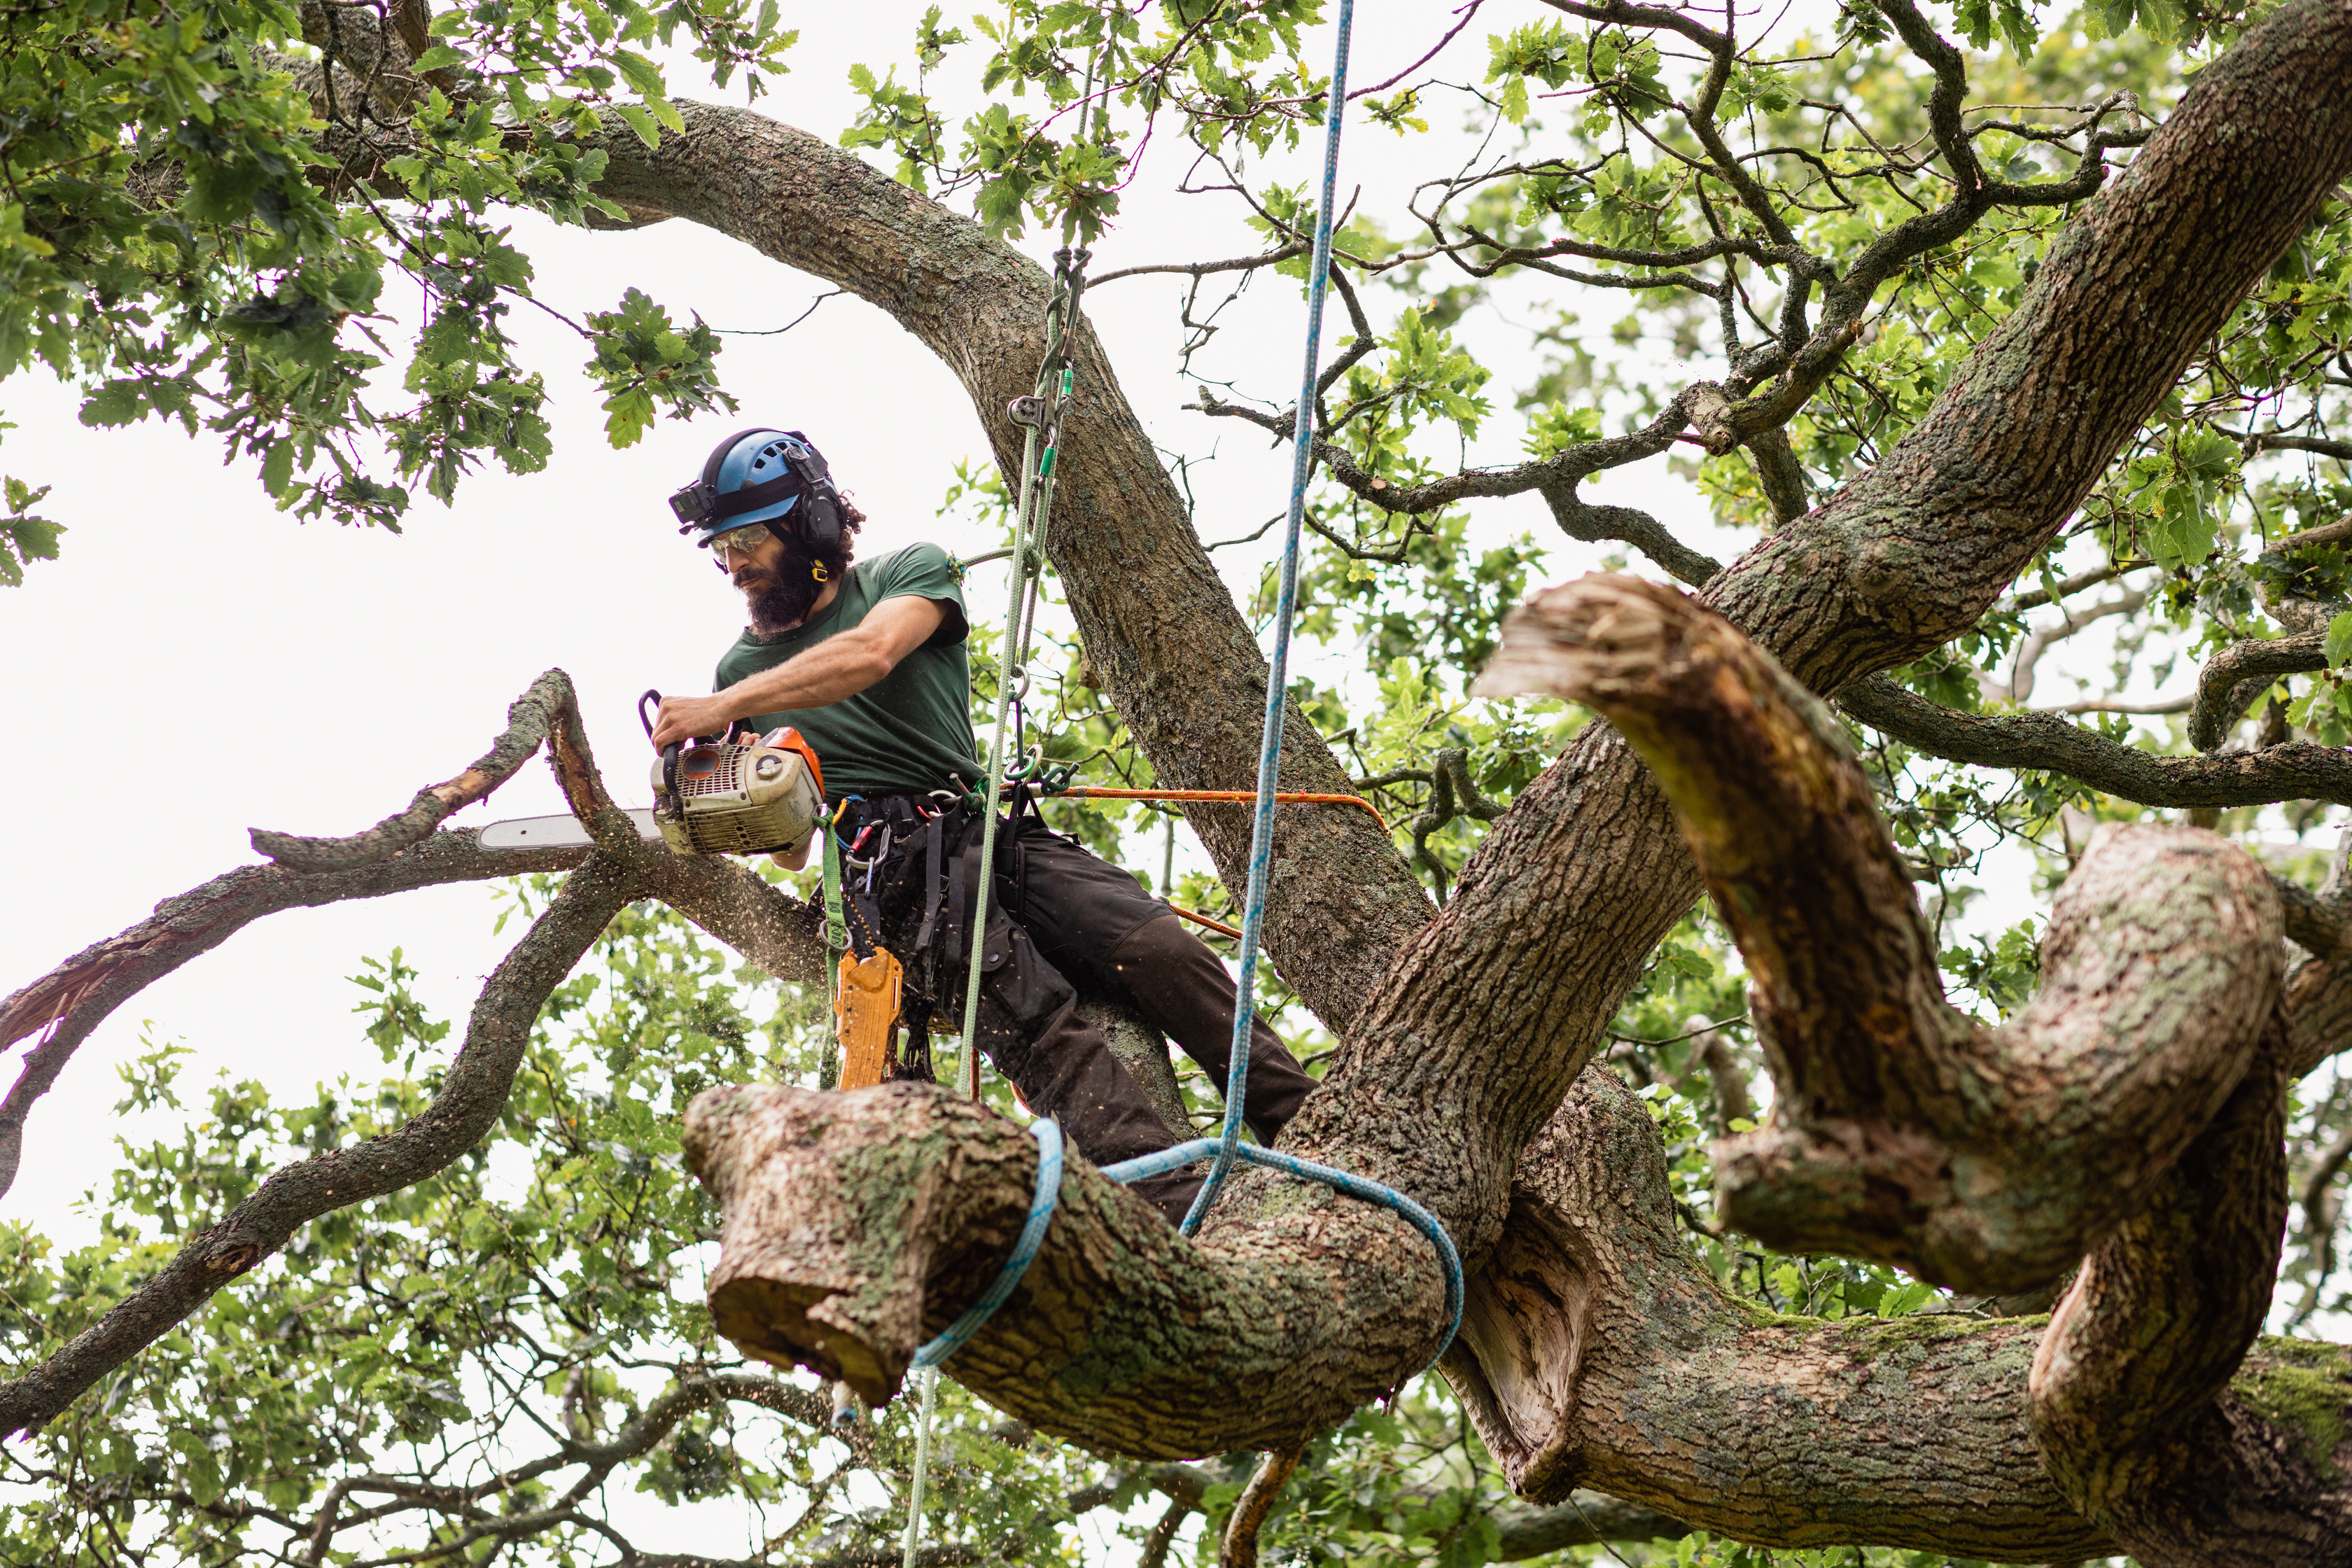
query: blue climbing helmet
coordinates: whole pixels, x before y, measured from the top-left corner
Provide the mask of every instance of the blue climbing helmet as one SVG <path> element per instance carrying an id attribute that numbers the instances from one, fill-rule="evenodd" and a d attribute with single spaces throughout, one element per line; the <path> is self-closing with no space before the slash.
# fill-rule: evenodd
<path id="1" fill-rule="evenodd" d="M 801 433 L 753 427 L 730 436 L 712 450 L 698 479 L 671 495 L 668 502 L 681 534 L 691 534 L 696 546 L 706 546 L 723 533 L 755 523 L 774 524 L 789 517 L 803 542 L 815 554 L 829 555 L 840 545 L 845 518 L 841 500 L 824 458 Z"/>

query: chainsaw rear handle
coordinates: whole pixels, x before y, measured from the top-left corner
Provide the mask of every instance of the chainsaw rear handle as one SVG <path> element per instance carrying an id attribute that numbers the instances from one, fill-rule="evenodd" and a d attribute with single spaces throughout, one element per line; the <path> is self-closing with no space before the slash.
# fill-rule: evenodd
<path id="1" fill-rule="evenodd" d="M 674 811 L 682 809 L 677 777 L 683 742 L 673 742 L 662 749 L 665 791 Z M 637 714 L 649 740 L 655 730 L 654 719 L 646 712 L 646 705 L 651 702 L 657 711 L 663 695 L 656 689 L 649 689 L 637 699 Z M 698 744 L 713 737 L 693 737 L 694 742 Z M 731 721 L 726 734 L 730 737 L 736 727 Z M 715 738 L 723 741 L 727 736 Z"/>
<path id="2" fill-rule="evenodd" d="M 661 750 L 664 791 L 670 811 L 680 810 L 677 776 L 681 750 L 680 742 L 673 742 Z M 655 731 L 654 719 L 647 714 L 646 707 L 649 702 L 657 710 L 663 697 L 657 689 L 648 689 L 637 699 L 637 712 L 649 741 Z"/>

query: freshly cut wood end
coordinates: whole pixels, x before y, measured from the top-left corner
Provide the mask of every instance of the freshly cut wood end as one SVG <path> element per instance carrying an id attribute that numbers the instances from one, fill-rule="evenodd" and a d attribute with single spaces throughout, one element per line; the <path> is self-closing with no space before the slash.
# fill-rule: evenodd
<path id="1" fill-rule="evenodd" d="M 1675 661 L 1697 619 L 1706 613 L 1675 590 L 1619 574 L 1592 574 L 1539 593 L 1506 619 L 1500 650 L 1473 685 L 1473 696 L 1549 695 L 1588 700 L 1622 697 L 1651 682 L 1662 668 Z"/>

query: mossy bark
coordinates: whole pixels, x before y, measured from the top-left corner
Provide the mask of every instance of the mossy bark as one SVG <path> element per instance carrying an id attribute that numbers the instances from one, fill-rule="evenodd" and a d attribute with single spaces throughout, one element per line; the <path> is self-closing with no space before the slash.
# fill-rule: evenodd
<path id="1" fill-rule="evenodd" d="M 2069 226 L 2021 304 L 1887 460 L 1713 579 L 1706 600 L 1804 684 L 1822 691 L 1921 655 L 1972 624 L 2044 545 L 2185 363 L 2352 164 L 2352 10 L 2340 0 L 2303 0 L 2275 12 L 2204 73 L 2126 174 Z M 1474 1267 L 1545 1253 L 1515 1216 L 1523 1155 L 1559 1110 L 1646 954 L 1700 890 L 1665 795 L 1617 731 L 1596 724 L 1517 798 L 1435 920 L 1391 850 L 1348 814 L 1286 813 L 1267 930 L 1283 973 L 1343 1038 L 1325 1083 L 1285 1135 L 1288 1148 L 1403 1188 L 1439 1214 Z M 952 1364 L 974 1391 L 1056 1434 L 1144 1455 L 1276 1446 L 1389 1386 L 1435 1347 L 1440 1295 L 1424 1244 L 1397 1221 L 1331 1194 L 1255 1173 L 1237 1182 L 1197 1245 L 1153 1230 L 1137 1203 L 1076 1170 L 1034 1279 Z M 2105 1540 L 2034 1453 L 2018 1328 L 1982 1331 L 1952 1363 L 1906 1363 L 1909 1331 L 1749 1324 L 1718 1406 L 1653 1398 L 1643 1431 L 1576 1448 L 1612 1489 L 1754 1539 L 1886 1538 L 1992 1554 Z M 887 1387 L 915 1344 L 981 1286 L 1026 1197 L 1027 1139 L 977 1112 L 906 1090 L 809 1105 L 782 1090 L 732 1090 L 697 1109 L 706 1172 L 729 1203 L 729 1257 L 716 1287 L 730 1332 L 761 1353 L 850 1371 Z M 654 153 L 616 134 L 609 191 L 630 205 L 703 221 L 877 302 L 929 343 L 966 384 L 1004 462 L 1016 447 L 1003 402 L 1028 388 L 1046 280 L 969 224 L 809 138 L 750 115 L 701 107 Z M 1093 661 L 1163 780 L 1186 785 L 1245 783 L 1264 666 L 1090 338 L 1052 548 Z M 1580 1352 L 1542 1296 L 1504 1293 L 1481 1303 L 1488 1387 L 1546 1391 L 1582 1416 Z M 1986 1467 L 1957 1474 L 1877 1441 L 1893 1427 L 1932 1435 L 1952 1411 L 1982 1422 Z M 1869 1385 L 1873 1424 L 1796 1420 L 1806 1388 L 1864 1363 L 1904 1373 Z M 1193 816 L 1228 880 L 1239 885 L 1243 812 Z M 1295 723 L 1285 784 L 1328 789 L 1338 767 Z M 824 1173 L 866 1169 L 871 1144 L 877 1180 L 851 1185 Z M 1746 1414 L 1738 1448 L 1707 1423 Z M 1785 1389 L 1782 1401 L 1738 1401 L 1740 1386 Z M 1891 1333 L 1900 1354 L 1860 1355 Z"/>

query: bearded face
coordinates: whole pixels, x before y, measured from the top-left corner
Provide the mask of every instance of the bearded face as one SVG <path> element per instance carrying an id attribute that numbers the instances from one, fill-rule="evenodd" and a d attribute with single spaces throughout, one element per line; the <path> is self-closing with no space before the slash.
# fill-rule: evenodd
<path id="1" fill-rule="evenodd" d="M 732 582 L 746 594 L 755 630 L 772 633 L 792 629 L 805 620 L 824 585 L 812 574 L 813 559 L 797 541 L 785 540 L 782 550 L 770 565 L 747 562 L 735 572 Z"/>

